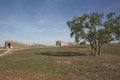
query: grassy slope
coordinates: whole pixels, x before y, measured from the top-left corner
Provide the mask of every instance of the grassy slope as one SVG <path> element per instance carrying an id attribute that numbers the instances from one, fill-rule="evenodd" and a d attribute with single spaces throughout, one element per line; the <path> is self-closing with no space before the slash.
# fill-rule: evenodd
<path id="1" fill-rule="evenodd" d="M 104 54 L 105 55 L 96 57 L 90 56 L 86 56 L 86 53 L 89 53 L 89 47 L 83 46 L 75 48 L 76 47 L 72 47 L 66 48 L 68 47 L 56 48 L 42 48 L 30 49 L 21 51 L 13 52 L 17 54 L 14 54 L 10 55 L 0 58 L 0 80 L 16 80 L 20 79 L 25 80 L 65 80 L 97 80 L 95 79 L 102 80 L 119 80 L 120 78 L 120 44 L 111 44 L 109 45 L 105 45 L 103 48 L 102 54 L 103 52 Z M 108 54 L 112 54 L 113 55 L 108 55 Z"/>

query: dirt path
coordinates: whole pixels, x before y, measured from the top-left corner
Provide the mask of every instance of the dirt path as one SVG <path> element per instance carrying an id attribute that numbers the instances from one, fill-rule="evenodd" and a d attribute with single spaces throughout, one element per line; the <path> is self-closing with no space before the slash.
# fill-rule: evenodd
<path id="1" fill-rule="evenodd" d="M 14 51 L 24 50 L 24 49 L 14 49 L 14 50 L 13 49 L 8 49 L 6 51 L 0 54 L 0 57 L 6 56 L 6 55 L 12 54 Z M 0 50 L 3 50 L 3 49 L 0 49 Z M 26 49 L 26 48 L 25 48 Z M 4 50 L 5 50 L 5 49 Z"/>
<path id="2" fill-rule="evenodd" d="M 3 56 L 11 53 L 9 52 L 12 50 L 7 49 L 6 51 L 1 54 L 0 53 L 0 57 L 4 57 Z"/>

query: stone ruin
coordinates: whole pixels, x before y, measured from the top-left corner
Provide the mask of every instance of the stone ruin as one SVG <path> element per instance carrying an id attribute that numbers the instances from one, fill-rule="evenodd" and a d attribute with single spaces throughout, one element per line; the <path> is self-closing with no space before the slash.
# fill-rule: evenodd
<path id="1" fill-rule="evenodd" d="M 75 46 L 80 44 L 76 42 L 68 42 L 68 43 L 58 40 L 60 41 L 56 41 L 56 46 L 60 47 L 65 46 Z"/>
<path id="2" fill-rule="evenodd" d="M 7 40 L 6 42 L 5 40 L 5 48 L 8 49 L 19 49 L 28 48 L 29 46 L 30 45 L 19 42 L 11 40 Z"/>

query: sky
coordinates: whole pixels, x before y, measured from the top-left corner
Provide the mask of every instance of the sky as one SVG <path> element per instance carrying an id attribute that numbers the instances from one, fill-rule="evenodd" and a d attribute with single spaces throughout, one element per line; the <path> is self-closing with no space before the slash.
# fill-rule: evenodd
<path id="1" fill-rule="evenodd" d="M 0 46 L 4 44 L 5 40 L 12 40 L 19 41 L 25 43 L 31 44 L 36 43 L 36 44 L 55 45 L 56 40 L 61 40 L 67 42 L 74 42 L 74 38 L 71 38 L 70 35 L 70 31 L 67 25 L 66 24 L 67 21 L 72 20 L 74 16 L 80 16 L 86 13 L 98 12 L 102 12 L 106 13 L 111 12 L 115 12 L 119 14 L 120 14 L 120 0 L 0 0 Z"/>

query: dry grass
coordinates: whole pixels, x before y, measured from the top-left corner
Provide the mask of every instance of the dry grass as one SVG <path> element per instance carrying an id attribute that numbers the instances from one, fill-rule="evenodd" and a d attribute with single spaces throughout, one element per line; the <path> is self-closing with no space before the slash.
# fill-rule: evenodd
<path id="1" fill-rule="evenodd" d="M 119 80 L 120 78 L 120 45 L 112 44 L 112 46 L 110 45 L 105 45 L 102 52 L 104 53 L 103 55 L 99 56 L 89 56 L 85 55 L 89 52 L 89 48 L 84 46 L 85 47 L 71 47 L 53 48 L 44 48 L 30 49 L 14 52 L 15 54 L 10 55 L 0 58 L 0 80 Z"/>

